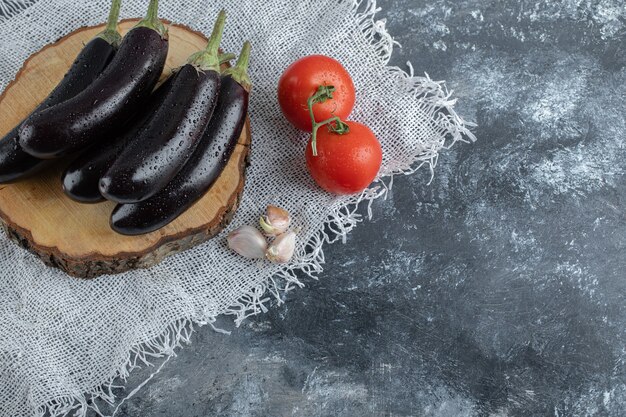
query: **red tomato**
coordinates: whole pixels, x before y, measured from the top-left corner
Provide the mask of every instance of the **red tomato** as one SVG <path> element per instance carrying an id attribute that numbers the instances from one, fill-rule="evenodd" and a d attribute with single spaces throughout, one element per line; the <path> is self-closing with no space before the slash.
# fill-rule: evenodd
<path id="1" fill-rule="evenodd" d="M 337 60 L 323 55 L 312 55 L 300 59 L 289 66 L 280 78 L 278 86 L 278 100 L 285 117 L 298 129 L 310 132 L 312 123 L 307 106 L 307 100 L 316 93 L 319 86 L 326 85 L 335 87 L 333 98 L 313 105 L 313 110 L 316 121 L 320 122 L 336 115 L 342 119 L 347 118 L 353 109 L 355 101 L 355 91 L 353 82 L 349 74 Z"/>
<path id="2" fill-rule="evenodd" d="M 374 180 L 380 168 L 382 160 L 382 150 L 379 142 L 371 130 L 366 126 L 356 122 L 348 121 L 349 133 L 341 135 L 329 131 L 327 126 L 323 126 L 318 130 L 316 143 L 318 155 L 314 157 L 310 139 L 306 149 L 306 161 L 309 172 L 318 185 L 329 192 L 337 194 L 349 194 L 361 192 Z"/>

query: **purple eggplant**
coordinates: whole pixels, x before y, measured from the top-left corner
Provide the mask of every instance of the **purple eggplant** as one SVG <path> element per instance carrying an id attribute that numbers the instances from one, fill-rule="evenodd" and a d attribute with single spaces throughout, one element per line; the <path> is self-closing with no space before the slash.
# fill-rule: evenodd
<path id="1" fill-rule="evenodd" d="M 73 97 L 88 87 L 102 72 L 112 59 L 122 39 L 117 30 L 117 23 L 121 0 L 113 0 L 105 30 L 101 32 L 85 45 L 62 80 L 31 114 L 32 115 L 60 103 Z M 48 163 L 25 152 L 19 144 L 19 130 L 22 124 L 21 122 L 0 140 L 0 183 L 10 183 L 32 175 L 48 165 Z"/>
<path id="2" fill-rule="evenodd" d="M 162 83 L 151 96 L 148 105 L 143 107 L 124 127 L 121 134 L 111 141 L 97 143 L 83 152 L 67 167 L 62 176 L 62 183 L 65 194 L 76 201 L 84 203 L 95 203 L 105 200 L 99 190 L 99 180 L 129 143 L 163 103 L 164 99 L 171 88 L 175 74 Z"/>
<path id="3" fill-rule="evenodd" d="M 146 18 L 142 20 L 124 37 L 114 58 L 101 75 L 85 89 L 74 97 L 31 116 L 23 123 L 19 132 L 19 143 L 26 152 L 38 158 L 49 159 L 62 157 L 105 139 L 119 126 L 125 123 L 135 111 L 145 105 L 163 70 L 168 50 L 167 30 L 157 16 L 158 0 L 151 0 Z"/>
<path id="4" fill-rule="evenodd" d="M 121 203 L 133 203 L 145 200 L 164 188 L 167 184 L 180 170 L 193 153 L 207 126 L 214 110 L 220 87 L 220 74 L 218 50 L 225 23 L 225 12 L 221 11 L 219 15 L 206 49 L 192 55 L 184 66 L 179 69 L 176 79 L 162 105 L 135 138 L 122 152 L 100 181 L 100 191 L 105 198 Z"/>
<path id="5" fill-rule="evenodd" d="M 137 235 L 152 232 L 170 223 L 189 208 L 209 190 L 221 173 L 229 160 L 245 125 L 250 87 L 250 82 L 247 72 L 250 50 L 250 44 L 246 42 L 235 67 L 226 70 L 222 78 L 221 89 L 217 105 L 212 118 L 199 144 L 191 158 L 173 180 L 161 191 L 149 199 L 138 203 L 117 205 L 112 214 L 110 224 L 116 232 L 126 235 Z"/>
<path id="6" fill-rule="evenodd" d="M 151 96 L 148 105 L 142 108 L 123 128 L 121 133 L 110 142 L 102 142 L 94 145 L 83 152 L 67 167 L 62 176 L 62 183 L 64 191 L 73 200 L 84 203 L 96 203 L 105 200 L 99 189 L 99 180 L 106 172 L 121 153 L 136 136 L 140 130 L 163 103 L 164 99 L 169 91 L 177 72 L 165 80 Z M 220 63 L 229 61 L 235 57 L 231 54 L 220 55 Z"/>

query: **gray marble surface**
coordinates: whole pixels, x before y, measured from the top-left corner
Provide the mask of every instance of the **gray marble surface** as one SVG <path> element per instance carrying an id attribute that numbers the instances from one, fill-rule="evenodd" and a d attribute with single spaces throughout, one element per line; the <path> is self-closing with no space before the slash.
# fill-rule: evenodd
<path id="1" fill-rule="evenodd" d="M 227 337 L 206 327 L 198 330 L 188 345 L 133 397 L 121 405 L 117 416 L 421 416 L 626 416 L 625 356 L 626 232 L 624 167 L 626 158 L 626 4 L 619 0 L 566 0 L 552 1 L 500 0 L 379 0 L 389 30 L 404 47 L 394 54 L 393 63 L 402 66 L 410 59 L 418 73 L 426 71 L 435 79 L 446 79 L 459 98 L 458 112 L 478 123 L 476 145 L 458 145 L 441 156 L 435 179 L 428 187 L 428 171 L 397 179 L 388 200 L 374 203 L 374 216 L 351 233 L 346 244 L 326 247 L 327 264 L 319 282 L 308 280 L 306 288 L 290 293 L 285 304 L 246 322 Z M 155 372 L 152 367 L 132 373 L 122 397 Z M 232 327 L 229 319 L 218 322 L 221 327 Z"/>

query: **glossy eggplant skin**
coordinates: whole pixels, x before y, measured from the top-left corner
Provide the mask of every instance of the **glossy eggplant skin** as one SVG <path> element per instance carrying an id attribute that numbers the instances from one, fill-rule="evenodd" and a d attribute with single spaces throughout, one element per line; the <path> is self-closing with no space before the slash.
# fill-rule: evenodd
<path id="1" fill-rule="evenodd" d="M 137 235 L 152 232 L 170 223 L 189 208 L 207 192 L 224 169 L 234 150 L 246 122 L 249 92 L 229 76 L 223 76 L 217 105 L 212 118 L 199 144 L 190 160 L 171 182 L 161 191 L 149 199 L 135 204 L 119 204 L 113 211 L 110 223 L 114 231 L 126 235 Z"/>
<path id="2" fill-rule="evenodd" d="M 159 109 L 131 143 L 127 146 L 100 181 L 100 191 L 105 198 L 120 203 L 134 203 L 145 200 L 164 188 L 183 167 L 196 148 L 211 118 L 216 104 L 220 86 L 220 74 L 212 70 L 203 71 L 187 63 L 179 71 L 168 95 Z"/>
<path id="3" fill-rule="evenodd" d="M 31 115 L 76 96 L 80 92 L 89 86 L 103 71 L 115 54 L 116 48 L 100 37 L 96 37 L 86 44 L 74 61 L 65 76 L 46 98 L 32 111 Z M 19 130 L 21 123 L 0 139 L 0 183 L 10 183 L 32 175 L 49 164 L 45 161 L 34 157 L 24 151 L 19 144 Z"/>
<path id="4" fill-rule="evenodd" d="M 139 131 L 163 103 L 164 99 L 169 91 L 176 75 L 168 77 L 153 93 L 146 106 L 139 110 L 133 117 L 122 129 L 119 135 L 109 141 L 102 141 L 83 151 L 65 170 L 62 176 L 62 186 L 66 195 L 76 201 L 83 203 L 97 203 L 105 200 L 99 190 L 99 181 L 120 154 L 136 136 Z"/>
<path id="5" fill-rule="evenodd" d="M 58 158 L 80 150 L 103 139 L 117 127 L 126 122 L 135 111 L 144 105 L 162 73 L 168 49 L 168 41 L 154 30 L 146 27 L 135 27 L 126 34 L 114 58 L 100 76 L 84 90 L 70 99 L 30 116 L 22 125 L 20 131 L 20 144 L 25 151 L 34 156 L 43 159 Z"/>

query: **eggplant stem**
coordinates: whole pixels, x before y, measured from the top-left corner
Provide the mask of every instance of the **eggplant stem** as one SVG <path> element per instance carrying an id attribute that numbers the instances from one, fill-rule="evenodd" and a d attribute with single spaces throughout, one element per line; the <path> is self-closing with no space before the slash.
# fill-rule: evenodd
<path id="1" fill-rule="evenodd" d="M 113 46 L 117 48 L 121 42 L 122 38 L 117 29 L 119 15 L 121 3 L 121 0 L 113 0 L 111 6 L 108 17 L 105 29 L 96 36 L 106 41 Z"/>
<path id="2" fill-rule="evenodd" d="M 223 53 L 219 54 L 219 61 L 220 65 L 228 62 L 236 58 L 236 55 L 232 53 Z"/>
<path id="3" fill-rule="evenodd" d="M 152 21 L 158 19 L 158 0 L 151 0 L 149 4 L 148 10 L 146 14 L 146 19 Z"/>
<path id="4" fill-rule="evenodd" d="M 237 82 L 241 85 L 249 92 L 251 88 L 251 81 L 247 71 L 248 69 L 250 57 L 251 45 L 249 41 L 245 41 L 236 64 L 234 67 L 226 69 L 224 72 L 224 76 L 231 76 L 233 80 Z"/>
<path id="5" fill-rule="evenodd" d="M 121 0 L 113 0 L 109 13 L 106 28 L 105 30 L 116 31 L 117 33 L 117 27 L 120 10 L 121 4 Z"/>
<path id="6" fill-rule="evenodd" d="M 207 45 L 206 50 L 207 52 L 217 54 L 224 30 L 226 17 L 226 13 L 223 8 L 219 13 Z"/>
<path id="7" fill-rule="evenodd" d="M 150 0 L 150 1 L 146 15 L 146 17 L 139 22 L 135 27 L 146 27 L 154 30 L 160 34 L 162 38 L 167 39 L 168 35 L 167 28 L 163 24 L 158 17 L 158 0 Z"/>
<path id="8" fill-rule="evenodd" d="M 191 55 L 188 59 L 188 63 L 194 66 L 199 70 L 204 71 L 212 70 L 213 71 L 220 72 L 220 62 L 218 53 L 225 25 L 226 13 L 223 9 L 219 13 L 206 48 Z"/>

